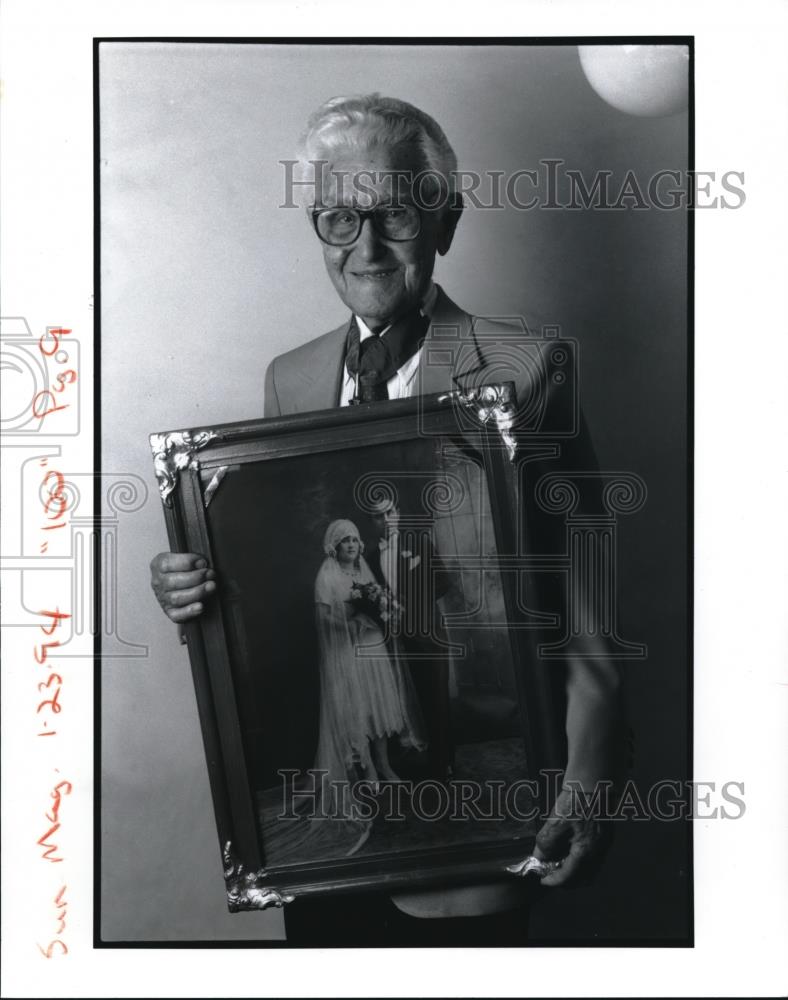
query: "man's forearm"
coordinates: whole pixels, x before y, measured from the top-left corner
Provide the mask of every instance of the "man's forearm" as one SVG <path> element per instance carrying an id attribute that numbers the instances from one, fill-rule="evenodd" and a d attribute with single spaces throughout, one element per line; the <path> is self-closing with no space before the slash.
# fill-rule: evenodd
<path id="1" fill-rule="evenodd" d="M 591 791 L 598 781 L 615 779 L 618 768 L 619 737 L 621 722 L 621 685 L 618 667 L 610 661 L 583 660 L 569 663 L 567 667 L 567 709 L 566 726 L 568 753 L 565 782 L 578 782 L 584 790 Z"/>

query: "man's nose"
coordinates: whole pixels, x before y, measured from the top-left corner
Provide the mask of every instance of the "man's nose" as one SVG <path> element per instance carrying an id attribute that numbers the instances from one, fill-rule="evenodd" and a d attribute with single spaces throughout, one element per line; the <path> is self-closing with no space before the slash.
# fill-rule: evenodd
<path id="1" fill-rule="evenodd" d="M 372 223 L 371 218 L 367 217 L 362 222 L 361 230 L 357 239 L 354 252 L 360 256 L 365 260 L 372 261 L 384 255 L 387 249 L 386 245 L 382 240 Z"/>

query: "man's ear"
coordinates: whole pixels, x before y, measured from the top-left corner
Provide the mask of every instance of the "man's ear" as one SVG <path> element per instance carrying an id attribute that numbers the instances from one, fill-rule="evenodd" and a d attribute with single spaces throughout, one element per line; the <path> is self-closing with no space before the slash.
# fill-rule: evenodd
<path id="1" fill-rule="evenodd" d="M 456 195 L 453 204 L 448 205 L 440 224 L 437 239 L 436 248 L 438 253 L 442 256 L 446 254 L 451 246 L 458 223 L 463 210 L 463 204 L 462 195 Z"/>

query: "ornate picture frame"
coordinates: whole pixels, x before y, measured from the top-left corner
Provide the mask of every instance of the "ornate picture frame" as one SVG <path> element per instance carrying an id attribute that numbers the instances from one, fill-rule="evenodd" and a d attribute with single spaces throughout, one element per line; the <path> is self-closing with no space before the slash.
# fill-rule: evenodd
<path id="1" fill-rule="evenodd" d="M 531 855 L 535 832 L 547 811 L 563 761 L 561 714 L 555 709 L 556 673 L 544 630 L 559 638 L 567 617 L 541 606 L 531 587 L 532 577 L 566 578 L 567 554 L 528 556 L 525 506 L 537 500 L 543 515 L 564 538 L 567 489 L 544 472 L 544 462 L 559 452 L 519 423 L 511 382 L 405 400 L 150 435 L 171 550 L 202 553 L 218 574 L 218 594 L 184 630 L 193 675 L 230 910 L 263 909 L 316 893 L 380 888 L 399 889 L 509 879 L 548 869 Z M 315 636 L 315 610 L 329 609 L 331 588 L 346 566 L 354 576 L 342 601 L 356 645 L 337 646 L 337 629 Z M 362 716 L 382 712 L 385 720 L 346 744 L 354 751 L 331 749 L 357 725 L 348 705 L 367 684 L 371 690 L 353 711 Z M 396 510 L 397 530 L 371 542 L 363 526 L 392 508 Z M 399 590 L 384 571 L 384 550 L 396 536 Z M 358 782 L 336 783 L 336 758 Z M 365 583 L 360 573 L 378 560 L 376 582 Z M 330 695 L 336 676 L 346 685 L 343 696 Z M 345 563 L 336 550 L 346 543 L 352 547 Z M 402 722 L 385 722 L 391 709 Z"/>

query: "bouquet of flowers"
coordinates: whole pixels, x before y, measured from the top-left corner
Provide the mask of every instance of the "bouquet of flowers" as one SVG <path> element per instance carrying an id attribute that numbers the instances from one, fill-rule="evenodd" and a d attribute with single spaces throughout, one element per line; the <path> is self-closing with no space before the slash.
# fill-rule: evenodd
<path id="1" fill-rule="evenodd" d="M 366 614 L 384 624 L 390 622 L 396 624 L 402 611 L 401 605 L 397 602 L 389 589 L 375 582 L 361 583 L 354 581 L 351 588 L 350 598 L 357 612 Z"/>

